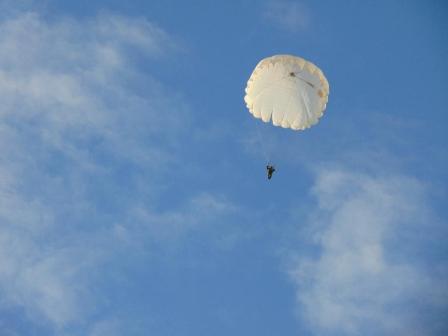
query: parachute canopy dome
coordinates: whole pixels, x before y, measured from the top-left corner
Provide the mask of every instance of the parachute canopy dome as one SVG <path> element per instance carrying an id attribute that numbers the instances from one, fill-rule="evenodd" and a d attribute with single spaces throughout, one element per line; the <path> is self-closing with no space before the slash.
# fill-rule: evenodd
<path id="1" fill-rule="evenodd" d="M 296 130 L 303 130 L 317 123 L 326 108 L 329 92 L 329 84 L 322 71 L 315 65 L 299 57 L 288 55 L 277 55 L 263 59 L 258 64 L 247 82 L 245 101 L 250 113 L 255 117 L 267 122 L 272 121 L 273 125 Z"/>

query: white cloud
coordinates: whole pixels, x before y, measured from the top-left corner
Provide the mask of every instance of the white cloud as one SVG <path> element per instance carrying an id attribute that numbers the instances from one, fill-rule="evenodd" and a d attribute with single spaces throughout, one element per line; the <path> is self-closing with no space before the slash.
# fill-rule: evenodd
<path id="1" fill-rule="evenodd" d="M 448 289 L 442 280 L 446 275 L 443 265 L 428 262 L 421 253 L 422 243 L 420 232 L 430 233 L 436 226 L 428 208 L 425 186 L 416 179 L 402 176 L 371 176 L 344 170 L 320 170 L 312 194 L 317 198 L 318 204 L 310 213 L 309 231 L 304 239 L 313 241 L 318 250 L 314 256 L 297 255 L 291 265 L 290 274 L 297 287 L 297 298 L 299 306 L 299 315 L 316 335 L 379 335 L 405 335 L 441 334 L 446 328 L 441 321 L 448 308 Z"/>
<path id="2" fill-rule="evenodd" d="M 305 7 L 301 2 L 293 1 L 282 1 L 272 0 L 267 2 L 263 11 L 263 17 L 275 25 L 279 27 L 288 31 L 295 32 L 300 31 L 304 29 L 309 25 L 310 15 L 308 11 Z"/>
<path id="3" fill-rule="evenodd" d="M 127 217 L 133 202 L 140 202 L 138 180 L 145 180 L 145 193 L 141 196 L 146 199 L 159 188 L 151 174 L 160 172 L 172 162 L 179 135 L 188 120 L 186 104 L 149 74 L 139 74 L 135 55 L 154 61 L 159 57 L 174 50 L 174 42 L 164 31 L 145 19 L 136 19 L 107 14 L 83 22 L 70 18 L 48 21 L 33 13 L 21 13 L 0 22 L 0 150 L 2 154 L 0 161 L 0 290 L 3 306 L 21 306 L 31 320 L 59 328 L 78 323 L 96 309 L 96 302 L 91 287 L 98 269 L 105 260 L 114 256 L 131 235 L 122 223 L 128 223 Z"/>

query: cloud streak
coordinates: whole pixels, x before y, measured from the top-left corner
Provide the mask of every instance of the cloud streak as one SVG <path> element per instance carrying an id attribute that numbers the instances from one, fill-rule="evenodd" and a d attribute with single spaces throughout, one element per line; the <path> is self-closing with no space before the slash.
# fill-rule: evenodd
<path id="1" fill-rule="evenodd" d="M 299 2 L 289 1 L 268 1 L 264 7 L 263 12 L 263 16 L 267 21 L 280 28 L 287 31 L 295 33 L 303 30 L 307 28 L 309 24 L 310 16 L 308 11 L 303 4 Z"/>

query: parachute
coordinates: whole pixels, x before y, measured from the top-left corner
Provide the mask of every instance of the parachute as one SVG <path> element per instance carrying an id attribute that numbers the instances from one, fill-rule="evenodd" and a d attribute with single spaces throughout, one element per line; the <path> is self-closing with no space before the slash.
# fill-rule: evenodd
<path id="1" fill-rule="evenodd" d="M 260 60 L 249 79 L 246 87 L 244 100 L 249 111 L 255 118 L 261 119 L 267 123 L 271 121 L 273 125 L 296 130 L 303 130 L 312 126 L 318 122 L 326 107 L 329 93 L 329 84 L 322 71 L 312 63 L 302 58 L 290 55 L 277 55 Z"/>

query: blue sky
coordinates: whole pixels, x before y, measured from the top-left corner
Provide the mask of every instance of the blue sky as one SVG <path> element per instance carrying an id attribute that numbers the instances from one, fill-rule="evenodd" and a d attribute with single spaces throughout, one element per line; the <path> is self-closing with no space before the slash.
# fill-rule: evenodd
<path id="1" fill-rule="evenodd" d="M 448 329 L 447 168 L 446 96 L 448 9 L 444 1 L 220 1 L 83 1 L 2 1 L 0 5 L 0 335 L 109 335 L 447 335 Z M 316 63 L 330 82 L 329 105 L 319 124 L 303 132 L 294 132 L 263 124 L 248 113 L 243 101 L 245 84 L 258 60 L 276 54 L 295 54 Z M 265 177 L 266 153 L 279 169 L 269 183 Z"/>

